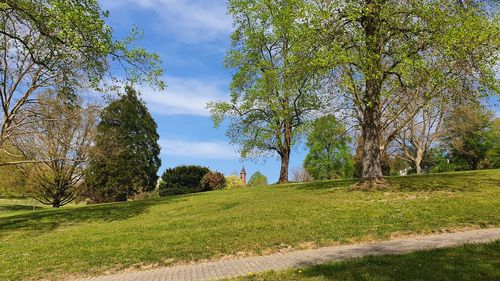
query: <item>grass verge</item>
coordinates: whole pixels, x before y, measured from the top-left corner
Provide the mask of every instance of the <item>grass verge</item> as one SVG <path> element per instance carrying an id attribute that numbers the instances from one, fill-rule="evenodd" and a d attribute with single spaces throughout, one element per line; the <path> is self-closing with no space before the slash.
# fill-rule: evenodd
<path id="1" fill-rule="evenodd" d="M 490 244 L 468 245 L 452 248 L 423 251 L 401 255 L 373 256 L 299 269 L 277 272 L 269 272 L 232 279 L 234 281 L 342 281 L 348 281 L 352 280 L 363 281 L 414 280 L 439 281 L 468 281 L 472 280 L 483 281 L 500 280 L 500 240 Z"/>

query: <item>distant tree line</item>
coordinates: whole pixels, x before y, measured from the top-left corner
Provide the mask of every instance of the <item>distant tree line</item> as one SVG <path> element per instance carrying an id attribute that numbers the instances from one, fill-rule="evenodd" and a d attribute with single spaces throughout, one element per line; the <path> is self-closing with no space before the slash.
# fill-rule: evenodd
<path id="1" fill-rule="evenodd" d="M 381 158 L 381 166 L 383 175 L 418 174 L 425 173 L 500 168 L 499 126 L 500 118 L 496 118 L 493 112 L 477 102 L 471 102 L 453 107 L 443 107 L 439 105 L 433 109 L 426 108 L 413 120 L 404 127 L 393 142 L 391 142 Z M 307 179 L 302 173 L 306 173 L 310 176 L 309 180 L 320 180 L 341 178 L 362 177 L 362 164 L 361 158 L 363 138 L 359 136 L 357 143 L 353 143 L 351 135 L 357 134 L 348 132 L 342 122 L 331 115 L 327 115 L 318 119 L 313 123 L 312 130 L 308 137 L 307 145 L 310 149 L 304 161 L 304 171 L 295 173 L 295 179 Z"/>

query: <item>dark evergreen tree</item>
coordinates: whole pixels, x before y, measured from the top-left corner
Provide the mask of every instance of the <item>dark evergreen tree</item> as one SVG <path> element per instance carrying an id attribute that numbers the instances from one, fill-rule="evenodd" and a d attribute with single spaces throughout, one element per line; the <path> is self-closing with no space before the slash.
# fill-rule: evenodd
<path id="1" fill-rule="evenodd" d="M 157 172 L 161 162 L 159 156 L 160 148 L 157 142 L 159 138 L 157 131 L 157 125 L 133 88 L 127 87 L 124 95 L 112 102 L 103 110 L 97 130 L 97 134 L 88 169 L 86 175 L 87 190 L 86 194 L 95 202 L 102 202 L 125 201 L 129 197 L 135 194 L 154 190 L 158 179 Z"/>

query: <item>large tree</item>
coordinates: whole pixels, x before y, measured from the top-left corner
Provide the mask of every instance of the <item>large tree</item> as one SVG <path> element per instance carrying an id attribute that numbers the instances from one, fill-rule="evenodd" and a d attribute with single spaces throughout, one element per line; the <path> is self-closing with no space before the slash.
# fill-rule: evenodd
<path id="1" fill-rule="evenodd" d="M 95 145 L 92 150 L 89 165 L 85 177 L 87 187 L 86 193 L 94 202 L 101 202 L 124 201 L 131 196 L 138 193 L 151 191 L 155 189 L 158 180 L 157 172 L 161 164 L 159 156 L 160 148 L 157 142 L 159 138 L 157 131 L 157 125 L 134 89 L 127 87 L 125 93 L 118 99 L 112 102 L 102 111 L 95 140 Z"/>
<path id="2" fill-rule="evenodd" d="M 75 199 L 78 194 L 78 188 L 82 185 L 84 173 L 89 157 L 90 149 L 94 139 L 99 109 L 92 105 L 84 105 L 81 99 L 77 99 L 62 92 L 53 92 L 49 90 L 39 95 L 38 102 L 29 106 L 29 110 L 32 114 L 30 122 L 24 126 L 23 131 L 15 135 L 14 143 L 23 156 L 34 164 L 30 165 L 19 165 L 20 170 L 29 178 L 35 198 L 40 202 L 58 208 L 69 203 Z"/>
<path id="3" fill-rule="evenodd" d="M 310 51 L 303 44 L 306 21 L 301 21 L 307 17 L 303 0 L 272 1 L 268 0 L 229 0 L 229 12 L 233 17 L 233 21 L 236 29 L 232 35 L 232 47 L 226 58 L 227 66 L 236 70 L 231 85 L 231 100 L 227 102 L 217 102 L 209 104 L 216 127 L 220 124 L 224 118 L 229 117 L 232 122 L 227 132 L 231 142 L 240 146 L 242 157 L 257 157 L 277 153 L 281 161 L 279 183 L 288 182 L 288 176 L 290 156 L 293 145 L 301 137 L 309 113 L 319 108 L 320 99 L 317 93 L 319 80 L 309 62 Z"/>
<path id="4" fill-rule="evenodd" d="M 426 1 L 414 0 L 366 0 L 344 1 L 316 0 L 313 5 L 317 11 L 312 36 L 320 39 L 320 51 L 324 52 L 318 62 L 325 65 L 330 70 L 329 74 L 337 78 L 339 88 L 351 100 L 353 108 L 358 114 L 363 142 L 362 155 L 362 180 L 370 185 L 382 182 L 381 157 L 389 140 L 394 138 L 405 123 L 398 119 L 398 105 L 404 105 L 403 100 L 410 102 L 417 97 L 425 98 L 434 95 L 441 95 L 445 90 L 460 88 L 465 93 L 487 93 L 498 92 L 499 82 L 495 79 L 494 66 L 498 61 L 500 45 L 500 15 L 487 13 L 487 8 L 473 1 L 437 0 Z M 422 73 L 427 73 L 429 91 L 416 91 L 416 86 L 421 83 Z M 383 113 L 388 109 L 393 112 L 390 118 L 398 121 L 400 126 L 392 126 L 385 123 L 387 116 Z M 410 115 L 404 121 L 409 122 L 414 117 Z M 384 129 L 390 127 L 395 127 L 390 133 Z"/>
<path id="5" fill-rule="evenodd" d="M 351 152 L 351 148 L 350 144 L 352 140 L 343 124 L 333 115 L 327 115 L 315 120 L 312 130 L 307 139 L 307 144 L 309 151 L 304 160 L 304 167 L 313 178 L 317 180 L 326 180 L 340 178 L 352 178 L 354 171 L 354 167 Z"/>
<path id="6" fill-rule="evenodd" d="M 414 116 L 405 126 L 401 131 L 396 139 L 397 148 L 401 153 L 401 157 L 412 165 L 417 175 L 423 171 L 421 165 L 427 154 L 432 147 L 441 138 L 443 129 L 443 119 L 450 105 L 446 98 L 442 97 L 437 97 L 417 111 L 417 115 L 413 113 L 414 109 L 410 105 L 410 112 Z M 418 103 L 408 102 L 414 106 L 419 106 Z"/>
<path id="7" fill-rule="evenodd" d="M 113 37 L 111 28 L 105 23 L 108 13 L 102 10 L 97 0 L 5 0 L 0 2 L 0 150 L 4 143 L 13 137 L 17 129 L 25 125 L 32 117 L 24 109 L 31 103 L 35 102 L 38 94 L 50 88 L 58 87 L 63 84 L 73 88 L 90 87 L 96 90 L 108 89 L 113 84 L 118 84 L 118 75 L 113 75 L 113 71 L 121 69 L 120 76 L 132 84 L 146 82 L 163 88 L 163 82 L 159 79 L 163 72 L 158 55 L 132 46 L 141 33 L 134 29 L 130 35 L 122 40 L 118 40 Z"/>
<path id="8" fill-rule="evenodd" d="M 491 139 L 490 135 L 493 128 L 494 121 L 492 112 L 483 108 L 479 105 L 468 105 L 458 107 L 452 111 L 446 116 L 445 123 L 445 129 L 443 138 L 448 147 L 450 152 L 451 160 L 458 164 L 464 163 L 470 169 L 475 170 L 479 168 L 482 161 L 486 159 L 488 153 L 494 146 L 494 142 L 498 142 L 498 140 Z"/>

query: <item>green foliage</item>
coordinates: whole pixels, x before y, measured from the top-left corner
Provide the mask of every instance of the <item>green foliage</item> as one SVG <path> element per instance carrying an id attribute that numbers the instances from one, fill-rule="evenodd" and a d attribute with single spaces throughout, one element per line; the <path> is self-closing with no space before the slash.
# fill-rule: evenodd
<path id="1" fill-rule="evenodd" d="M 227 186 L 225 187 L 228 189 L 232 189 L 245 187 L 245 183 L 237 176 L 235 175 L 225 176 Z"/>
<path id="2" fill-rule="evenodd" d="M 487 133 L 488 142 L 492 144 L 491 148 L 487 152 L 486 159 L 482 162 L 483 168 L 491 168 L 495 169 L 500 168 L 500 118 L 495 118 L 490 130 Z"/>
<path id="3" fill-rule="evenodd" d="M 160 196 L 167 196 L 199 192 L 211 190 L 212 189 L 205 189 L 211 186 L 207 186 L 203 187 L 202 180 L 210 171 L 207 167 L 195 166 L 179 166 L 174 168 L 170 168 L 165 171 L 161 177 L 161 181 L 159 186 Z"/>
<path id="4" fill-rule="evenodd" d="M 223 189 L 226 187 L 226 182 L 225 178 L 223 174 L 219 172 L 209 172 L 203 176 L 201 183 L 202 185 L 202 190 L 205 191 Z"/>
<path id="5" fill-rule="evenodd" d="M 363 177 L 366 181 L 382 177 L 378 150 L 383 145 L 388 144 L 401 128 L 395 122 L 414 117 L 410 114 L 404 117 L 401 112 L 407 105 L 421 99 L 429 100 L 431 96 L 451 97 L 456 100 L 468 98 L 471 93 L 490 95 L 500 92 L 500 83 L 495 72 L 500 46 L 500 13 L 489 13 L 488 10 L 498 10 L 499 4 L 491 2 L 486 5 L 477 1 L 436 0 L 426 1 L 417 0 L 399 1 L 373 0 L 374 1 L 356 0 L 352 1 L 313 1 L 311 14 L 310 37 L 316 38 L 318 54 L 314 64 L 324 67 L 326 76 L 334 81 L 335 90 L 344 95 L 346 103 L 351 105 L 362 131 L 366 151 L 362 154 Z"/>
<path id="6" fill-rule="evenodd" d="M 276 153 L 280 156 L 283 164 L 279 182 L 288 181 L 288 164 L 292 145 L 302 137 L 307 119 L 307 114 L 319 108 L 321 99 L 317 96 L 318 81 L 315 69 L 308 64 L 310 59 L 303 40 L 306 23 L 301 21 L 307 15 L 303 0 L 270 1 L 254 0 L 229 0 L 229 12 L 232 16 L 235 29 L 231 37 L 232 45 L 226 56 L 226 66 L 235 70 L 231 85 L 231 100 L 226 102 L 212 102 L 208 104 L 216 127 L 227 117 L 231 122 L 227 134 L 232 143 L 239 145 L 242 157 L 258 157 Z"/>
<path id="7" fill-rule="evenodd" d="M 157 125 L 133 88 L 127 87 L 126 93 L 116 100 L 111 102 L 101 113 L 101 120 L 98 126 L 95 141 L 85 179 L 87 187 L 86 194 L 95 202 L 102 202 L 123 201 L 137 193 L 151 191 L 155 189 L 158 177 L 157 172 L 161 162 L 159 156 L 160 148 L 157 142 L 159 138 L 157 131 Z"/>
<path id="8" fill-rule="evenodd" d="M 5 0 L 0 7 L 1 13 L 10 15 L 0 23 L 0 27 L 10 39 L 30 53 L 31 58 L 35 64 L 45 67 L 51 71 L 64 69 L 67 73 L 74 73 L 85 74 L 94 87 L 98 88 L 106 83 L 102 78 L 108 74 L 115 62 L 118 67 L 124 67 L 126 80 L 132 83 L 146 82 L 161 88 L 165 86 L 161 79 L 163 72 L 159 56 L 144 49 L 135 47 L 134 43 L 141 37 L 141 33 L 136 27 L 131 31 L 130 35 L 121 40 L 115 39 L 112 34 L 112 28 L 106 24 L 106 20 L 109 15 L 108 11 L 103 11 L 98 0 L 43 0 L 39 1 L 21 0 Z M 51 50 L 53 54 L 47 55 L 45 50 Z M 117 76 L 112 76 L 111 81 L 116 81 Z M 30 31 L 30 36 L 26 36 L 26 32 Z M 77 76 L 70 75 L 71 80 Z M 37 39 L 32 41 L 31 36 Z"/>
<path id="9" fill-rule="evenodd" d="M 304 161 L 304 167 L 311 176 L 317 180 L 323 180 L 341 178 L 352 178 L 354 171 L 354 166 L 351 154 L 351 149 L 350 144 L 352 140 L 345 128 L 345 126 L 332 115 L 326 115 L 318 119 L 314 122 L 312 132 L 309 134 L 307 144 L 309 151 Z"/>
<path id="10" fill-rule="evenodd" d="M 248 186 L 253 187 L 260 186 L 264 186 L 268 185 L 268 180 L 266 176 L 257 171 L 250 177 L 248 184 Z"/>
<path id="11" fill-rule="evenodd" d="M 451 161 L 455 164 L 463 164 L 465 169 L 480 169 L 483 163 L 487 158 L 488 152 L 494 150 L 494 143 L 499 141 L 494 139 L 493 124 L 493 113 L 478 106 L 473 106 L 462 106 L 457 108 L 449 114 L 445 120 L 445 133 L 444 140 L 450 151 Z"/>
<path id="12" fill-rule="evenodd" d="M 456 165 L 452 164 L 447 157 L 447 151 L 439 147 L 435 147 L 428 150 L 424 158 L 423 158 L 421 166 L 424 171 L 433 173 L 446 172 L 451 172 L 456 170 Z"/>

